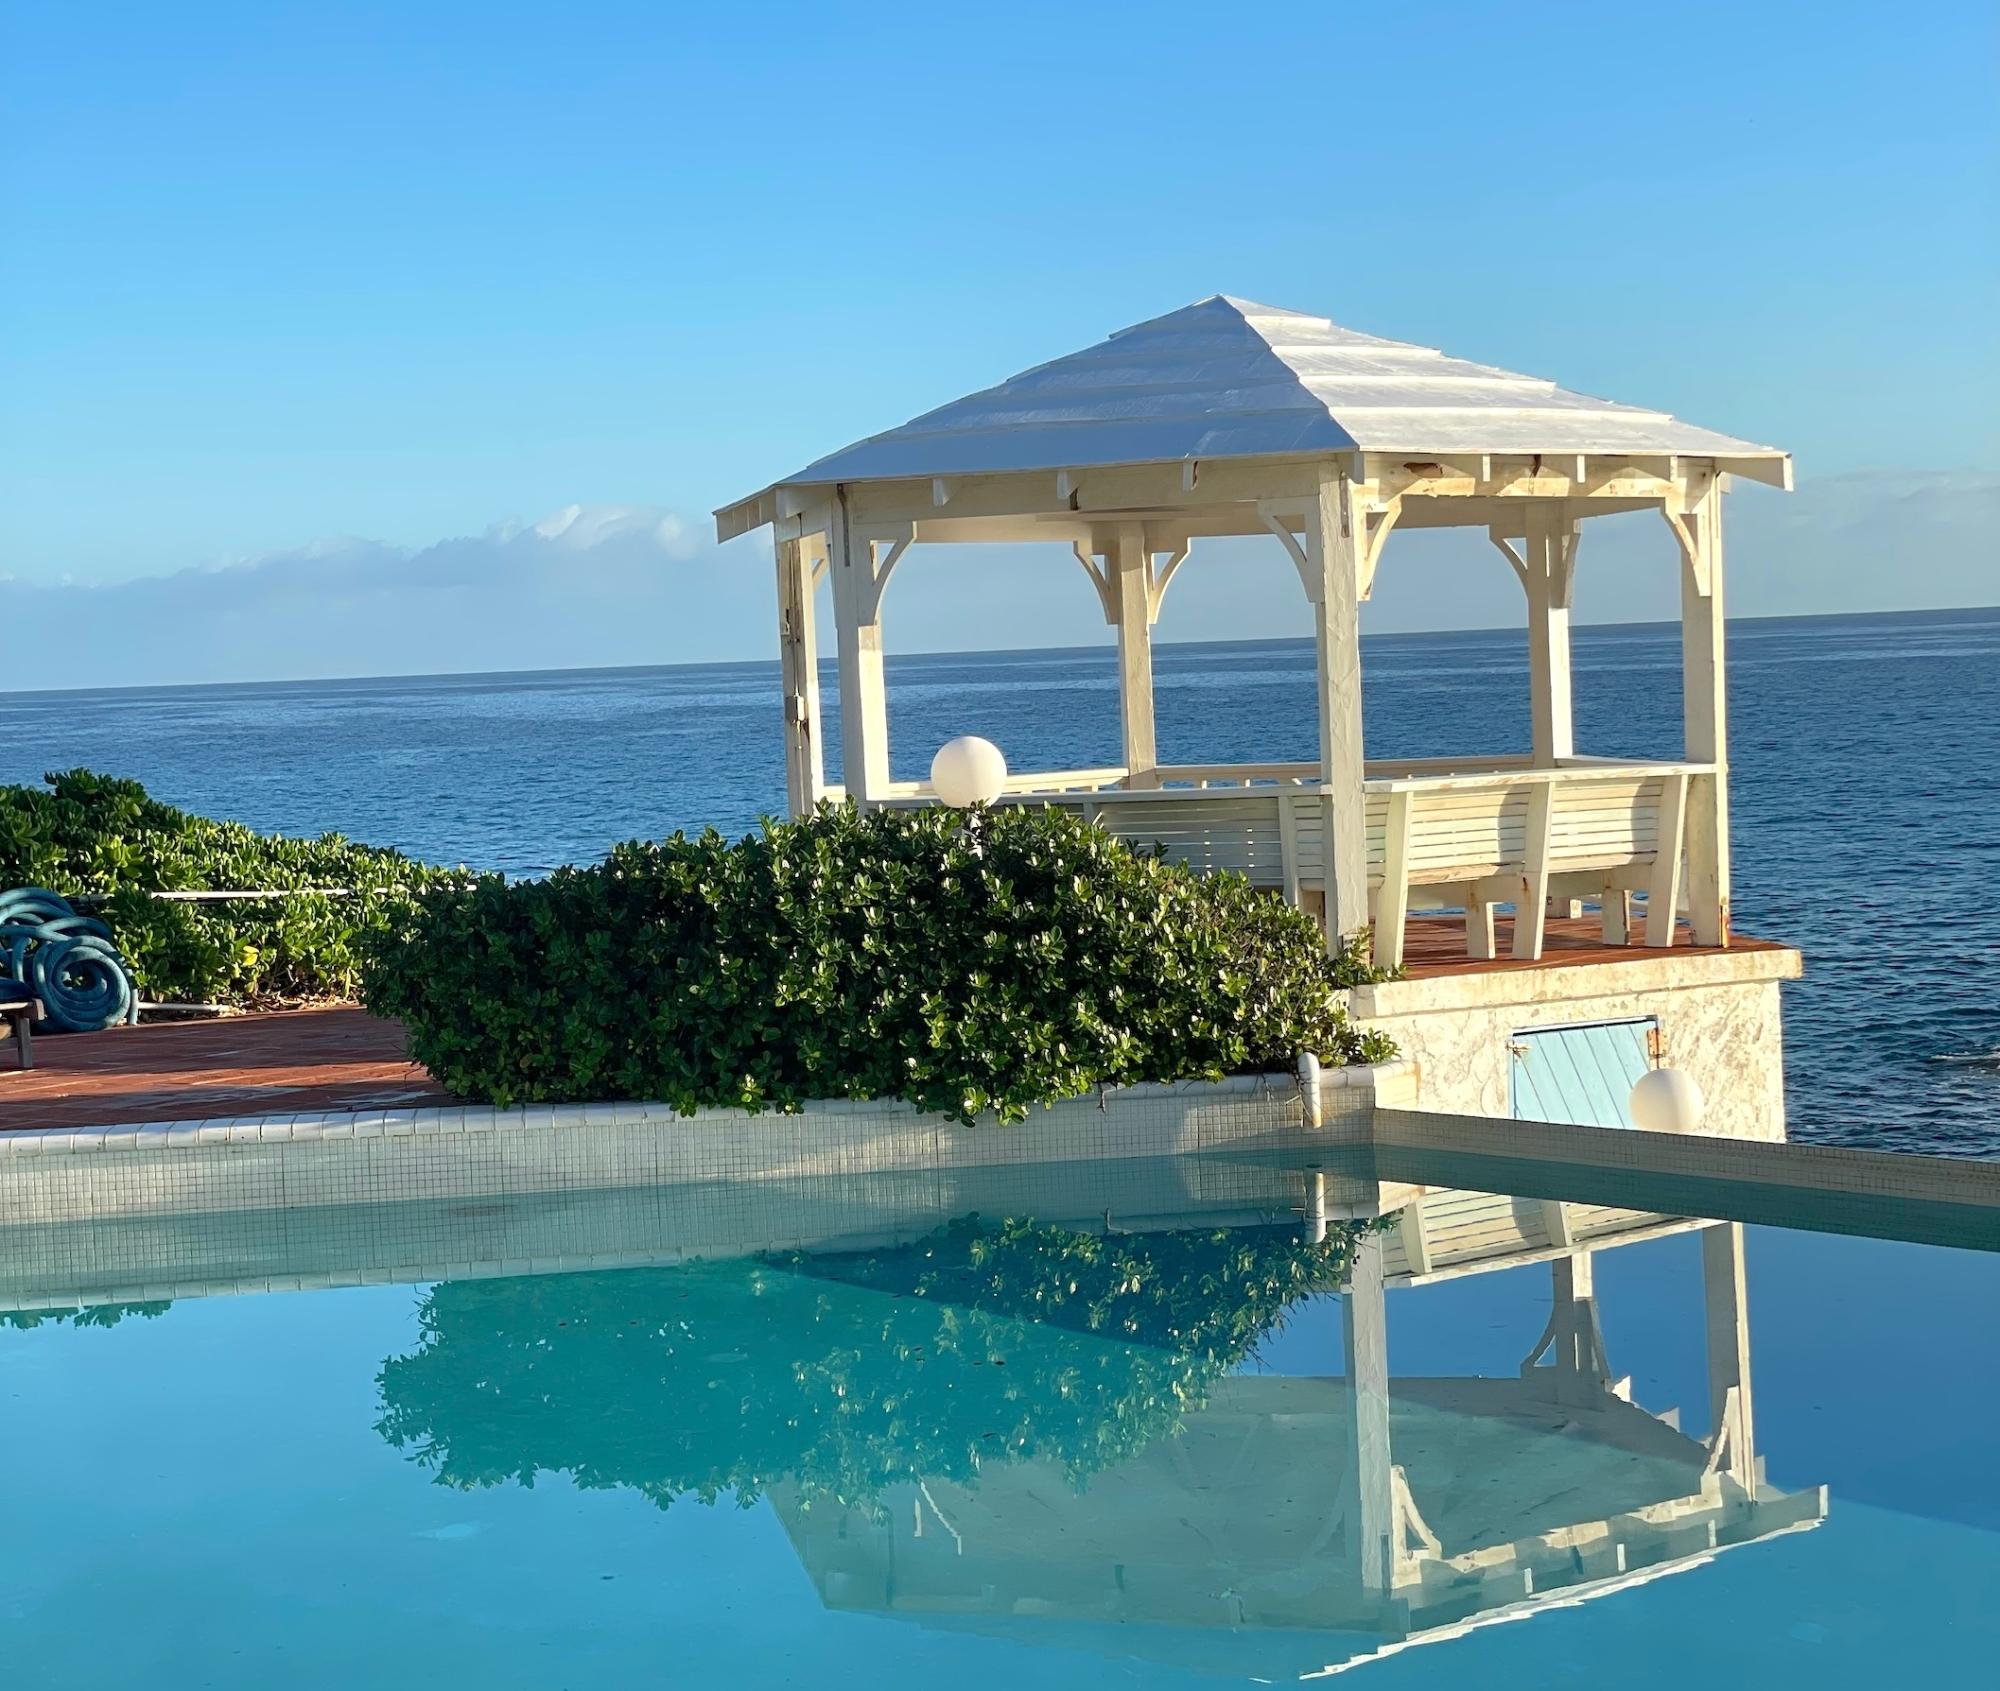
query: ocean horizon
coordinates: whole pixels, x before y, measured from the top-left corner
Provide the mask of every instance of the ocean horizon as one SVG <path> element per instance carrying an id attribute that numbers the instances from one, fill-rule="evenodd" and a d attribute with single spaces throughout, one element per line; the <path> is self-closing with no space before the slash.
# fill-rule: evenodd
<path id="1" fill-rule="evenodd" d="M 168 691 L 214 691 L 369 683 L 387 681 L 472 681 L 582 675 L 638 675 L 670 670 L 728 670 L 779 666 L 775 653 L 769 657 L 708 659 L 661 664 L 555 665 L 507 669 L 392 670 L 311 675 L 254 677 L 221 681 L 162 681 L 46 688 L 0 688 L 0 698 L 68 697 L 78 694 L 123 694 Z M 1728 617 L 1728 627 L 1976 618 L 2000 616 L 2000 604 L 1882 611 L 1861 611 Z M 937 648 L 887 653 L 885 662 L 983 656 L 1062 656 L 1116 651 L 1109 638 L 1100 642 L 990 650 L 983 648 Z M 1360 636 L 1364 649 L 1383 643 L 1504 635 L 1514 625 L 1496 624 L 1447 629 L 1366 631 Z M 1289 646 L 1311 647 L 1312 636 L 1275 636 L 1227 641 L 1154 639 L 1153 652 L 1184 646 L 1210 648 Z M 1679 624 L 1669 618 L 1642 621 L 1573 623 L 1572 635 L 1654 632 L 1678 634 Z M 819 662 L 824 677 L 835 676 L 830 612 L 821 618 L 822 644 L 829 649 Z"/>

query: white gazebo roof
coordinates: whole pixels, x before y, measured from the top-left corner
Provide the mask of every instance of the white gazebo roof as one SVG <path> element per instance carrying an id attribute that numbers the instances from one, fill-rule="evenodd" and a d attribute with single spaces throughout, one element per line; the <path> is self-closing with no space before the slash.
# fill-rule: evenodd
<path id="1" fill-rule="evenodd" d="M 1665 455 L 1784 462 L 1782 451 L 1684 423 L 1666 412 L 1620 404 L 1563 389 L 1553 382 L 1447 356 L 1440 350 L 1368 335 L 1309 314 L 1218 295 L 1115 333 L 1095 346 L 1060 358 L 823 457 L 777 485 L 794 486 L 1200 460 L 1311 456 L 1328 453 Z"/>

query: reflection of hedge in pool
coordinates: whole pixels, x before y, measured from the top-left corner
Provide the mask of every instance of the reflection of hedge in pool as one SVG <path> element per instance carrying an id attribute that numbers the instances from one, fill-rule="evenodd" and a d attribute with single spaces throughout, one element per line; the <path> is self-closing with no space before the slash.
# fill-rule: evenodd
<path id="1" fill-rule="evenodd" d="M 663 1505 L 689 1493 L 708 1503 L 731 1491 L 745 1505 L 779 1482 L 796 1482 L 804 1495 L 862 1504 L 896 1482 L 921 1476 L 971 1480 L 985 1462 L 1037 1458 L 1058 1463 L 1078 1482 L 1175 1428 L 1218 1376 L 1244 1359 L 1298 1298 L 1342 1283 L 1354 1235 L 1336 1230 L 1315 1247 L 1290 1227 L 1104 1237 L 1018 1222 L 991 1225 L 969 1217 L 912 1246 L 865 1255 L 441 1284 L 424 1300 L 418 1348 L 383 1365 L 380 1433 L 447 1484 L 468 1489 L 560 1471 L 584 1488 L 633 1487 Z"/>
<path id="2" fill-rule="evenodd" d="M 118 1303 L 57 1310 L 48 1309 L 0 1311 L 0 1326 L 20 1330 L 31 1330 L 47 1325 L 67 1325 L 79 1328 L 112 1328 L 127 1319 L 157 1319 L 172 1307 L 170 1299 L 153 1301 Z"/>

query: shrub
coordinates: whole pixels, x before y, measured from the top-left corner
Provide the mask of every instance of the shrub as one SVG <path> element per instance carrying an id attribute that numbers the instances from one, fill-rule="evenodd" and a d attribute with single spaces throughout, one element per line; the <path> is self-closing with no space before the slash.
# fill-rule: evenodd
<path id="1" fill-rule="evenodd" d="M 1190 1079 L 1289 1066 L 1303 1048 L 1333 1065 L 1387 1055 L 1386 1041 L 1351 1027 L 1336 996 L 1355 964 L 1329 962 L 1313 920 L 1233 876 L 1206 877 L 1140 852 L 1059 809 L 857 811 L 827 807 L 733 843 L 714 833 L 617 846 L 603 863 L 516 885 L 491 875 L 423 890 L 399 922 L 368 941 L 362 990 L 370 1008 L 406 1021 L 413 1055 L 455 1093 L 496 1102 L 656 1098 L 689 1113 L 704 1105 L 791 1108 L 812 1097 L 899 1097 L 967 1121 L 989 1108 L 1006 1120 L 1102 1084 Z"/>
<path id="2" fill-rule="evenodd" d="M 74 770 L 46 776 L 46 786 L 0 786 L 0 888 L 35 886 L 90 899 L 89 910 L 108 922 L 144 996 L 163 1001 L 203 1002 L 347 997 L 356 989 L 356 932 L 381 922 L 393 889 L 425 882 L 438 873 L 391 850 L 359 845 L 333 834 L 310 839 L 260 835 L 240 824 L 202 818 L 153 800 L 138 782 Z M 352 888 L 358 896 L 336 897 L 305 893 L 279 899 L 208 903 L 168 902 L 147 896 L 156 891 L 279 890 L 317 887 Z"/>

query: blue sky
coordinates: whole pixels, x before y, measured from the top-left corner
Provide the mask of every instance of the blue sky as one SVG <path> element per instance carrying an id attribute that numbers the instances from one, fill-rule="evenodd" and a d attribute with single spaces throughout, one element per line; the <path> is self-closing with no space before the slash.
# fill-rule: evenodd
<path id="1" fill-rule="evenodd" d="M 705 545 L 705 512 L 836 446 L 1130 323 L 1220 290 L 1293 306 L 1788 446 L 1798 455 L 1802 516 L 1753 516 L 1788 547 L 1736 605 L 1778 611 L 2000 599 L 1990 537 L 1999 464 L 1993 7 L 1942 3 L 1899 25 L 1875 6 L 1682 6 L 1636 15 L 1590 6 L 1305 6 L 701 7 L 626 4 L 62 5 L 12 0 L 0 38 L 0 602 L 137 617 L 114 583 L 238 565 L 249 664 L 266 629 L 269 674 L 367 670 L 348 623 L 317 628 L 303 584 L 341 591 L 341 542 L 410 560 L 497 534 L 505 545 L 567 507 L 639 511 L 660 535 L 659 579 L 570 632 L 551 663 L 764 654 L 770 571 L 761 551 Z M 1518 615 L 1495 559 L 1440 614 L 1435 591 L 1396 598 L 1389 560 L 1378 622 L 1497 622 Z M 489 667 L 513 621 L 475 581 L 435 627 L 436 668 Z M 153 581 L 134 645 L 200 646 L 215 583 L 179 599 Z M 1883 566 L 1906 471 L 1926 472 L 1946 537 Z M 913 594 L 901 644 L 958 644 L 949 593 Z M 1020 628 L 1100 639 L 1079 579 Z M 368 575 L 377 614 L 410 614 L 391 568 Z M 1648 590 L 1603 593 L 1602 616 L 1655 609 Z M 1286 632 L 1295 606 L 1269 612 L 1229 632 Z M 195 672 L 155 652 L 159 677 Z M 278 576 L 287 610 L 257 597 Z"/>

